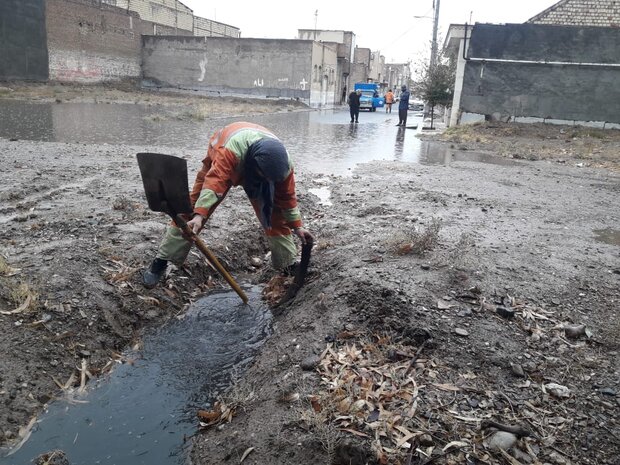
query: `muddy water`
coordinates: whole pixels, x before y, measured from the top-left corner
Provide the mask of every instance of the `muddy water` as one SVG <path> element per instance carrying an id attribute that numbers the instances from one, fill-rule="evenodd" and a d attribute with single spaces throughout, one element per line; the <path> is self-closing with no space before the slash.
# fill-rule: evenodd
<path id="1" fill-rule="evenodd" d="M 190 308 L 184 319 L 176 320 L 154 333 L 144 336 L 144 347 L 138 354 L 127 354 L 128 358 L 137 357 L 134 362 L 119 365 L 108 378 L 102 380 L 77 402 L 58 401 L 52 404 L 48 412 L 41 416 L 30 439 L 15 454 L 0 459 L 2 465 L 25 465 L 41 453 L 54 449 L 61 449 L 66 452 L 72 465 L 112 464 L 119 465 L 158 464 L 183 464 L 185 459 L 184 438 L 194 434 L 196 427 L 196 410 L 208 407 L 215 397 L 229 385 L 232 377 L 242 372 L 270 332 L 270 313 L 260 302 L 260 290 L 255 287 L 247 290 L 251 305 L 243 305 L 235 293 L 229 292 L 214 294 L 199 300 Z"/>
<path id="2" fill-rule="evenodd" d="M 347 175 L 357 164 L 377 160 L 395 160 L 428 164 L 447 164 L 456 161 L 472 161 L 486 163 L 501 163 L 496 158 L 456 151 L 448 146 L 421 140 L 415 136 L 423 127 L 422 118 L 410 116 L 407 123 L 419 129 L 406 129 L 395 126 L 398 121 L 397 113 L 387 114 L 380 109 L 374 113 L 361 112 L 359 124 L 350 124 L 348 111 L 341 110 L 296 112 L 243 117 L 270 128 L 283 140 L 301 173 Z M 133 104 L 49 103 L 37 104 L 15 101 L 0 101 L 0 137 L 18 139 L 94 144 L 113 144 L 161 146 L 163 151 L 168 146 L 199 150 L 204 150 L 213 131 L 226 124 L 241 118 L 198 121 L 184 117 L 183 109 L 168 108 Z"/>
<path id="3" fill-rule="evenodd" d="M 597 241 L 611 245 L 615 245 L 620 246 L 620 230 L 610 229 L 612 228 L 603 229 L 595 230 L 593 232 Z"/>

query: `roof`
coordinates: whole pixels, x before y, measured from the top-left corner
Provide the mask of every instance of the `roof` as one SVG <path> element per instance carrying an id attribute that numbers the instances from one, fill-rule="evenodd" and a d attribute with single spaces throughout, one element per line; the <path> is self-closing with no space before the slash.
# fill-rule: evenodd
<path id="1" fill-rule="evenodd" d="M 472 36 L 471 35 L 472 25 L 460 24 L 450 24 L 449 28 L 444 41 L 443 50 L 447 52 L 453 51 L 457 54 L 460 46 L 460 42 L 465 36 L 465 27 L 468 26 L 468 37 Z"/>
<path id="2" fill-rule="evenodd" d="M 620 2 L 613 0 L 561 0 L 528 20 L 527 23 L 565 25 L 584 26 L 613 27 L 620 27 Z"/>

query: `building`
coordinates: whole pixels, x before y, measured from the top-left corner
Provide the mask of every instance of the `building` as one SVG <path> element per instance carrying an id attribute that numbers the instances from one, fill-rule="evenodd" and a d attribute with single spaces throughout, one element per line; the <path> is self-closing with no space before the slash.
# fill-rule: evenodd
<path id="1" fill-rule="evenodd" d="M 601 127 L 618 127 L 620 121 L 620 65 L 620 28 L 612 27 L 528 23 L 497 25 L 492 24 L 452 25 L 446 39 L 446 54 L 457 58 L 457 77 L 450 121 L 450 125 L 483 120 L 493 120 L 527 122 L 554 122 L 566 124 L 585 124 Z M 593 2 L 576 2 L 584 5 Z M 560 2 L 556 5 L 572 2 Z"/>
<path id="2" fill-rule="evenodd" d="M 385 63 L 385 76 L 386 88 L 391 89 L 398 95 L 401 87 L 403 85 L 410 87 L 411 79 L 411 73 L 410 62 L 405 63 Z"/>
<path id="3" fill-rule="evenodd" d="M 238 38 L 241 36 L 240 29 L 226 24 L 200 17 L 194 15 L 194 36 L 217 37 L 229 37 Z"/>
<path id="4" fill-rule="evenodd" d="M 141 19 L 152 23 L 153 29 L 151 34 L 156 35 L 160 34 L 173 35 L 193 35 L 194 27 L 194 18 L 193 11 L 178 0 L 102 0 L 102 2 L 107 4 L 138 13 Z"/>
<path id="5" fill-rule="evenodd" d="M 532 18 L 526 22 L 533 24 L 548 24 L 578 26 L 611 27 L 620 27 L 620 2 L 616 0 L 561 0 Z"/>
<path id="6" fill-rule="evenodd" d="M 375 51 L 371 53 L 369 70 L 368 77 L 369 80 L 376 83 L 384 84 L 385 76 L 385 56 L 381 55 L 380 51 Z"/>
<path id="7" fill-rule="evenodd" d="M 337 65 L 336 74 L 337 78 L 336 95 L 340 96 L 338 103 L 345 103 L 348 90 L 353 89 L 350 83 L 350 77 L 354 54 L 355 44 L 355 35 L 352 31 L 334 30 L 298 29 L 298 39 L 318 41 L 322 42 L 337 49 Z"/>

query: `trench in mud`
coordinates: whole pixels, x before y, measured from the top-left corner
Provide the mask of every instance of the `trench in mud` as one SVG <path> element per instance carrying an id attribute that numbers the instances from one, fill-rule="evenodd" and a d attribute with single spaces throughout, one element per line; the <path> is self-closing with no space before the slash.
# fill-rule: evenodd
<path id="1" fill-rule="evenodd" d="M 82 398 L 77 395 L 51 403 L 48 410 L 38 420 L 28 441 L 17 451 L 0 459 L 2 465 L 25 465 L 40 454 L 56 449 L 64 450 L 72 465 L 101 465 L 181 464 L 186 462 L 188 438 L 196 432 L 198 410 L 206 408 L 230 385 L 232 380 L 241 375 L 271 331 L 271 313 L 262 302 L 259 287 L 246 288 L 250 303 L 244 306 L 235 292 L 214 293 L 195 302 L 181 320 L 175 320 L 144 336 L 142 350 L 125 354 L 130 363 L 119 364 L 109 376 L 96 382 Z"/>

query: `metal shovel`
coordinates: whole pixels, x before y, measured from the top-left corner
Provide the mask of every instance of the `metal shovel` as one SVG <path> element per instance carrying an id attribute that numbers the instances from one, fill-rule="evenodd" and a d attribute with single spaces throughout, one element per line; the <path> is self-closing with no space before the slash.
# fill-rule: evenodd
<path id="1" fill-rule="evenodd" d="M 152 153 L 138 153 L 137 158 L 149 207 L 152 211 L 167 213 L 176 224 L 204 255 L 207 259 L 226 280 L 244 302 L 248 302 L 247 296 L 234 279 L 226 270 L 205 244 L 188 226 L 182 215 L 192 213 L 193 209 L 190 202 L 188 184 L 187 163 L 184 159 L 169 155 Z"/>

